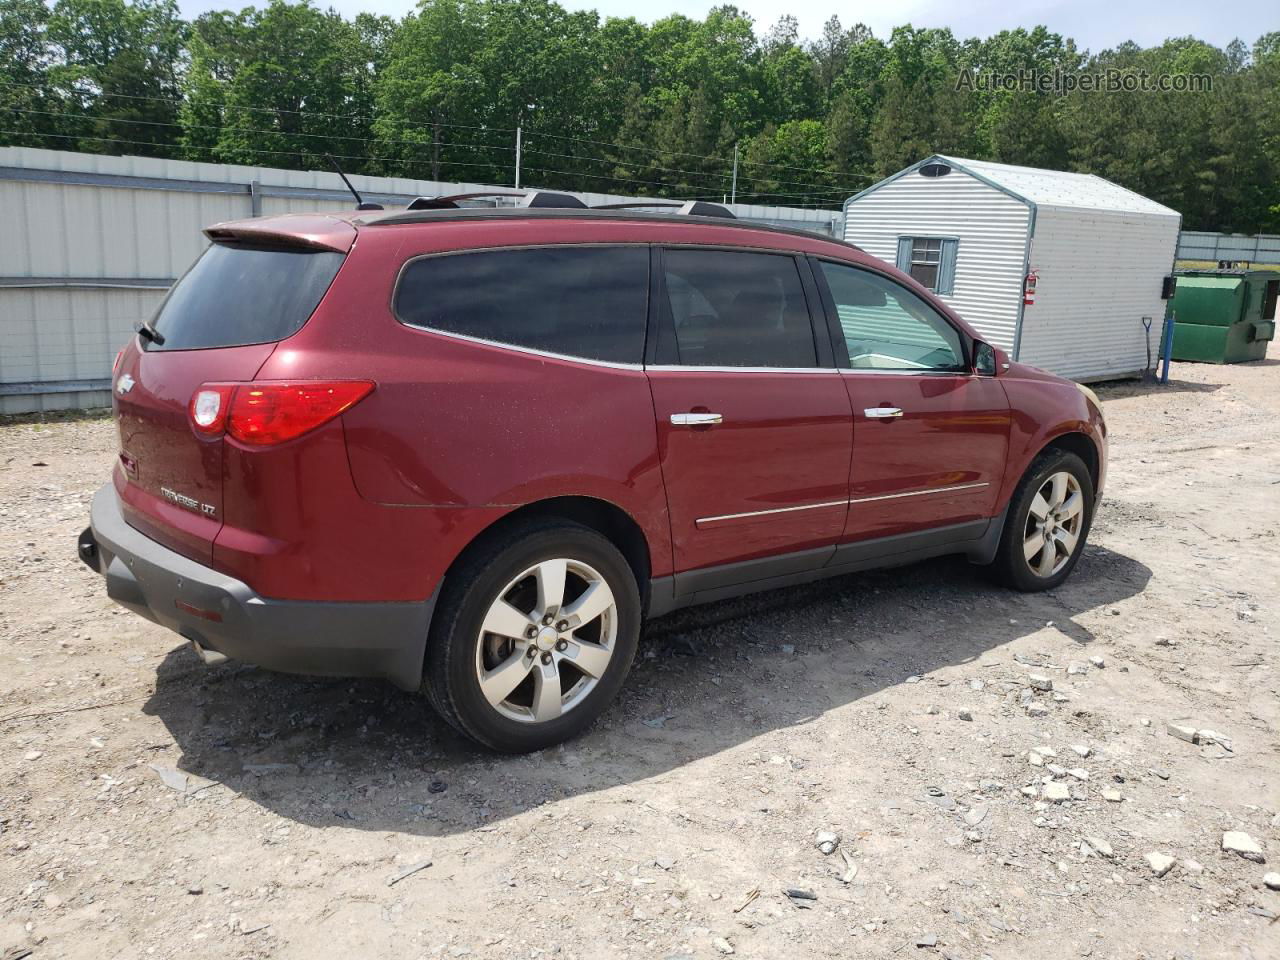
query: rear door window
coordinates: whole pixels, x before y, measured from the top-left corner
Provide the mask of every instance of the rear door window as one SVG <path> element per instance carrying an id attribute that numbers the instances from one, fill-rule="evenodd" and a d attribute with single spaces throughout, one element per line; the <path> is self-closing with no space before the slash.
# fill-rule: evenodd
<path id="1" fill-rule="evenodd" d="M 682 248 L 663 251 L 664 280 L 679 364 L 689 366 L 800 368 L 817 366 L 817 357 L 808 308 L 795 258 L 787 255 Z"/>
<path id="2" fill-rule="evenodd" d="M 153 326 L 164 338 L 163 345 L 143 340 L 143 348 L 149 352 L 224 347 L 275 342 L 296 333 L 314 312 L 346 256 L 338 252 L 215 244 L 209 247 L 171 290 L 153 319 Z"/>
<path id="3" fill-rule="evenodd" d="M 642 363 L 647 313 L 649 252 L 647 247 L 577 247 L 565 246 L 476 252 L 423 257 L 405 265 L 393 302 L 398 319 L 409 325 L 567 356 L 610 362 Z"/>

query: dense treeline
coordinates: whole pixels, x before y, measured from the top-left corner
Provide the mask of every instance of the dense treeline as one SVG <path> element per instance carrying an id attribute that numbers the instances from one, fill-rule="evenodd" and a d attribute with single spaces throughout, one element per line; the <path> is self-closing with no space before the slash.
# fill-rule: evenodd
<path id="1" fill-rule="evenodd" d="M 1091 55 L 1043 27 L 963 40 L 946 30 L 899 27 L 886 40 L 832 17 L 817 40 L 803 40 L 789 17 L 758 37 L 750 18 L 731 6 L 716 7 L 702 22 L 673 14 L 650 25 L 566 10 L 551 0 L 426 0 L 401 21 L 363 13 L 351 20 L 302 2 L 206 13 L 188 23 L 171 0 L 0 0 L 0 143 L 316 169 L 331 152 L 353 172 L 510 184 L 517 126 L 522 129 L 524 182 L 569 189 L 717 199 L 730 191 L 734 148 L 739 149 L 738 199 L 782 204 L 836 206 L 846 195 L 932 152 L 1097 173 L 1182 211 L 1188 229 L 1280 231 L 1280 31 L 1221 49 L 1187 36 L 1147 49 L 1129 43 Z M 1113 70 L 1123 75 L 1200 74 L 1212 77 L 1211 92 L 1027 92 L 958 82 L 958 78 L 1028 70 L 1074 77 Z"/>

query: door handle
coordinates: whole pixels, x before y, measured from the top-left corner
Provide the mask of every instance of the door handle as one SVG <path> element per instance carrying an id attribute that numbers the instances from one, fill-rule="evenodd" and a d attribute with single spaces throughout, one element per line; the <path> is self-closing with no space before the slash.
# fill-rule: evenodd
<path id="1" fill-rule="evenodd" d="M 675 413 L 670 416 L 671 425 L 682 426 L 706 426 L 719 424 L 723 422 L 723 416 L 717 413 L 704 412 L 700 413 Z"/>
<path id="2" fill-rule="evenodd" d="M 903 416 L 903 412 L 900 408 L 880 406 L 882 407 L 870 408 L 863 409 L 865 416 L 869 418 L 885 419 L 892 418 L 899 418 Z"/>

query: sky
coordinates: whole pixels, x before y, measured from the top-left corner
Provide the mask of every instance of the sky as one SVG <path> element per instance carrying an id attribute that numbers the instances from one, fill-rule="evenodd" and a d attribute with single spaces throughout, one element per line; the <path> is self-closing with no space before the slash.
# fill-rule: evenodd
<path id="1" fill-rule="evenodd" d="M 860 21 L 866 23 L 878 37 L 887 38 L 893 27 L 907 23 L 920 27 L 950 27 L 958 37 L 988 36 L 1001 30 L 1045 24 L 1052 30 L 1075 39 L 1079 48 L 1097 52 L 1130 39 L 1146 47 L 1172 36 L 1192 35 L 1222 47 L 1238 36 L 1249 45 L 1263 33 L 1280 29 L 1280 7 L 1272 0 L 1237 0 L 1225 5 L 1202 0 L 1031 0 L 904 0 L 894 3 L 850 3 L 837 0 L 737 0 L 736 5 L 755 18 L 758 36 L 787 12 L 798 17 L 802 38 L 814 39 L 833 12 L 847 28 Z M 569 9 L 596 9 L 603 16 L 633 16 L 648 23 L 674 12 L 700 19 L 716 3 L 711 0 L 558 0 Z M 399 17 L 413 8 L 415 0 L 315 0 L 321 8 L 331 6 L 349 16 L 365 10 Z M 235 9 L 252 4 L 255 0 L 178 0 L 185 15 L 193 16 L 208 9 Z"/>

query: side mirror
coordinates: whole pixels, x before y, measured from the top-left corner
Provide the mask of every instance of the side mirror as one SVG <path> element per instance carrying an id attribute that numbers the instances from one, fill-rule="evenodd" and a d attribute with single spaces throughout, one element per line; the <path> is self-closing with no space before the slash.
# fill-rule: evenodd
<path id="1" fill-rule="evenodd" d="M 981 376 L 996 376 L 998 371 L 998 363 L 995 349 L 990 345 L 981 341 L 976 341 L 974 345 L 974 368 L 976 373 Z"/>

